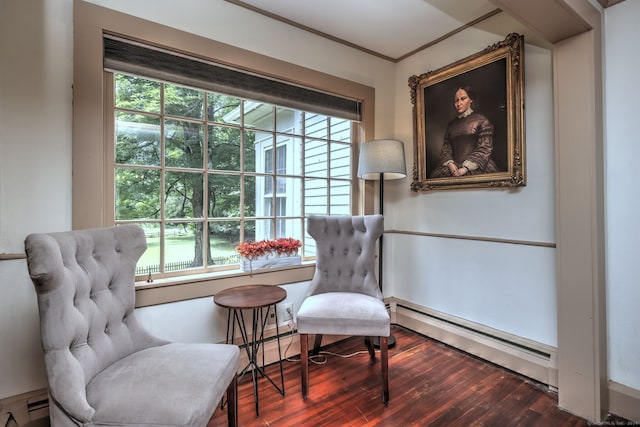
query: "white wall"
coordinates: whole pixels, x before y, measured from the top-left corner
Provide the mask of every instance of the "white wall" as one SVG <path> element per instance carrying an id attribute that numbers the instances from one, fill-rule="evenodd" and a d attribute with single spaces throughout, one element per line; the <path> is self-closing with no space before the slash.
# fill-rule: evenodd
<path id="1" fill-rule="evenodd" d="M 388 135 L 393 131 L 395 109 L 392 103 L 379 101 L 393 99 L 395 69 L 394 64 L 314 35 L 307 32 L 260 15 L 222 0 L 181 0 L 178 8 L 175 0 L 154 0 L 152 8 L 147 0 L 131 0 L 114 2 L 113 0 L 88 0 L 88 2 L 169 26 L 241 48 L 370 86 L 376 89 L 375 134 Z"/>
<path id="2" fill-rule="evenodd" d="M 0 8 L 0 253 L 24 253 L 24 237 L 31 232 L 70 229 L 71 218 L 72 30 L 72 0 L 54 2 L 38 1 L 1 0 Z M 27 274 L 26 261 L 20 260 L 0 261 L 0 398 L 45 387 L 46 383 L 39 339 L 39 328 L 35 292 Z"/>
<path id="3" fill-rule="evenodd" d="M 640 67 L 640 57 L 637 53 L 640 36 L 638 21 L 640 14 L 640 2 L 631 0 L 607 9 L 605 15 L 605 52 L 606 57 L 605 78 L 605 124 L 606 228 L 607 272 L 608 354 L 610 379 L 636 389 L 640 389 L 640 325 L 637 314 L 640 303 L 639 275 L 637 270 L 640 236 L 640 223 L 638 219 L 640 208 L 640 199 L 638 195 L 640 180 L 637 170 L 637 161 L 640 157 L 640 133 L 638 129 L 638 114 L 637 101 L 640 97 L 640 88 L 638 84 L 638 71 Z"/>
<path id="4" fill-rule="evenodd" d="M 0 253 L 21 253 L 24 237 L 31 232 L 69 229 L 71 224 L 72 0 L 0 0 Z M 385 293 L 547 344 L 556 345 L 555 250 L 541 247 L 443 239 L 392 234 L 385 238 Z M 372 57 L 256 15 L 221 0 L 203 1 L 183 0 L 178 8 L 172 0 L 157 0 L 151 8 L 145 0 L 92 1 L 247 49 L 376 87 L 376 136 L 393 136 L 405 142 L 409 171 L 413 163 L 411 110 L 407 77 L 432 70 L 479 50 L 502 38 L 473 28 L 396 65 Z M 410 178 L 385 183 L 386 228 L 420 232 L 443 233 L 555 243 L 552 91 L 550 52 L 527 44 L 525 56 L 528 187 L 510 191 L 463 190 L 418 194 L 409 192 Z M 638 93 L 634 72 L 640 64 L 634 49 L 640 36 L 634 17 L 640 14 L 639 2 L 626 1 L 607 10 L 607 167 L 609 360 L 611 379 L 640 390 L 640 368 L 636 360 L 640 350 L 640 331 L 634 318 L 640 295 L 633 268 L 639 229 L 634 220 L 638 208 L 633 171 L 638 146 L 633 114 Z M 0 399 L 40 388 L 46 385 L 40 348 L 35 297 L 24 260 L 0 261 Z M 197 300 L 141 309 L 140 317 L 153 331 L 166 338 L 187 341 L 222 341 L 225 327 L 218 324 L 224 316 L 208 297 Z M 294 306 L 306 288 L 303 284 L 286 286 Z M 255 31 L 238 31 L 239 24 Z"/>
<path id="5" fill-rule="evenodd" d="M 73 21 L 73 0 L 29 0 L 0 0 L 0 203 L 0 253 L 23 253 L 23 240 L 28 233 L 67 230 L 71 228 L 71 193 Z M 151 8 L 145 0 L 124 1 L 93 1 L 99 4 L 246 49 L 375 87 L 376 91 L 376 133 L 386 135 L 393 134 L 394 112 L 393 100 L 395 68 L 393 64 L 258 15 L 220 0 L 182 0 L 178 8 L 175 1 L 156 0 Z M 46 383 L 39 340 L 38 319 L 35 293 L 28 277 L 25 260 L 0 261 L 0 399 L 45 387 Z M 142 321 L 161 336 L 182 341 L 223 341 L 224 326 L 212 326 L 210 321 L 219 321 L 221 315 L 209 298 L 143 309 L 140 314 Z M 288 290 L 292 297 L 301 300 L 306 283 Z"/>
<path id="6" fill-rule="evenodd" d="M 389 248 L 385 254 L 385 293 L 546 344 L 556 345 L 555 253 L 554 249 L 502 244 L 391 236 L 385 241 Z M 190 0 L 178 11 L 164 6 L 167 0 L 151 11 L 143 0 L 114 3 L 107 0 L 90 0 L 94 3 L 281 59 L 376 87 L 376 135 L 394 136 L 407 143 L 408 164 L 412 166 L 412 119 L 407 80 L 409 76 L 437 68 L 480 50 L 504 37 L 478 30 L 468 30 L 398 64 L 392 73 L 389 64 L 345 47 L 322 41 L 309 34 L 251 13 L 219 0 L 205 6 L 196 0 Z M 555 239 L 551 60 L 549 51 L 527 45 L 525 54 L 528 187 L 522 189 L 497 191 L 475 190 L 416 195 L 409 191 L 410 179 L 386 182 L 386 228 L 554 243 Z M 264 32 L 237 33 L 229 22 L 242 18 L 243 26 L 264 28 Z M 290 45 L 291 31 L 304 48 L 297 50 Z M 188 11 L 197 4 L 202 12 L 195 16 Z M 434 256 L 417 258 L 426 252 L 432 252 Z M 313 51 L 314 55 L 303 55 L 305 51 Z"/>
<path id="7" fill-rule="evenodd" d="M 208 297 L 156 306 L 137 308 L 137 315 L 139 319 L 151 333 L 165 339 L 181 342 L 224 342 L 226 338 L 227 310 L 215 305 L 212 297 Z M 291 302 L 294 315 L 294 319 L 308 287 L 309 282 L 303 282 L 281 286 L 287 291 L 287 298 L 277 305 L 279 325 L 284 325 L 284 316 L 283 305 Z M 280 333 L 284 332 L 281 326 Z M 250 311 L 246 314 L 250 316 Z"/>
<path id="8" fill-rule="evenodd" d="M 500 330 L 553 346 L 557 345 L 555 249 L 544 247 L 403 235 L 385 236 L 385 258 L 389 261 L 384 280 L 387 294 Z M 525 45 L 526 160 L 527 186 L 509 190 L 490 190 L 478 189 L 411 193 L 409 187 L 412 178 L 385 183 L 385 220 L 387 228 L 419 232 L 526 241 L 541 243 L 555 243 L 553 99 L 551 55 L 549 50 Z M 411 106 L 407 81 L 410 76 L 434 70 L 479 51 L 505 37 L 474 29 L 468 29 L 398 64 L 396 80 L 396 137 L 406 142 L 409 166 L 413 164 Z"/>

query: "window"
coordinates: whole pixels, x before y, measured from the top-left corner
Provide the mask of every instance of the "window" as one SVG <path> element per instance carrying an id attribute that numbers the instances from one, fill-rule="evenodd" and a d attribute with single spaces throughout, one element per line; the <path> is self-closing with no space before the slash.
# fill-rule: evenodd
<path id="1" fill-rule="evenodd" d="M 74 7 L 73 158 L 72 193 L 72 228 L 77 229 L 112 226 L 115 222 L 115 123 L 107 123 L 116 117 L 113 105 L 116 73 L 132 76 L 142 76 L 157 83 L 168 82 L 187 88 L 198 88 L 205 91 L 278 106 L 292 110 L 348 119 L 353 133 L 351 160 L 357 153 L 356 142 L 374 138 L 375 91 L 373 87 L 337 76 L 346 68 L 327 63 L 326 71 L 315 70 L 225 44 L 214 40 L 161 25 L 86 2 L 76 2 Z M 195 268 L 164 273 L 166 278 L 161 279 L 154 274 L 155 286 L 139 286 L 136 291 L 136 306 L 145 306 L 201 297 L 209 297 L 218 291 L 238 284 L 234 265 L 205 267 L 203 262 L 203 274 L 189 275 Z M 128 41 L 134 40 L 154 50 L 178 54 L 173 56 L 197 59 L 198 64 L 183 65 L 180 69 L 196 75 L 193 81 L 182 81 L 180 76 L 165 67 L 173 58 L 153 64 L 136 63 L 136 70 L 126 69 L 132 60 L 145 59 L 145 52 L 122 52 L 111 46 L 114 56 L 107 52 L 107 39 L 110 35 Z M 371 182 L 354 179 L 350 182 L 351 198 L 350 205 L 353 213 L 369 213 L 375 210 Z M 313 266 L 305 265 L 285 273 L 267 270 L 259 272 L 262 282 L 277 284 L 308 281 L 313 275 Z M 313 211 L 312 192 L 320 182 L 305 175 L 305 215 Z M 211 70 L 209 64 L 224 64 L 224 68 L 247 71 L 253 78 Z M 279 127 L 275 129 L 277 138 L 294 136 L 292 132 Z M 265 99 L 255 92 L 267 87 L 273 99 Z M 132 219 L 116 222 L 153 223 L 159 220 L 148 221 Z M 344 115 L 344 111 L 355 106 L 358 114 Z M 339 186 L 333 183 L 332 199 L 337 197 Z M 314 254 L 306 240 L 305 255 Z M 230 269 L 206 275 L 212 268 Z M 239 81 L 242 94 L 231 86 Z M 278 99 L 278 93 L 297 94 Z M 218 82 L 218 88 L 211 87 L 211 81 Z M 295 88 L 307 88 L 301 95 Z M 160 169 L 154 166 L 146 168 L 151 171 Z M 343 106 L 342 113 L 333 112 Z M 286 223 L 290 222 L 286 216 L 281 218 Z M 270 84 L 270 79 L 282 84 Z M 287 156 L 294 154 L 287 149 Z"/>
<path id="2" fill-rule="evenodd" d="M 286 156 L 288 144 L 280 144 L 276 149 L 276 173 L 275 177 L 276 181 L 276 190 L 275 195 L 273 190 L 274 186 L 273 181 L 269 175 L 274 173 L 273 164 L 273 149 L 269 148 L 265 149 L 264 158 L 264 170 L 267 175 L 264 181 L 265 182 L 263 200 L 264 211 L 266 215 L 274 215 L 273 207 L 275 206 L 275 214 L 276 218 L 281 217 L 286 215 L 286 204 L 287 200 L 286 179 L 280 176 L 286 174 L 286 170 L 287 160 Z M 276 230 L 274 231 L 271 225 L 267 234 L 276 237 L 287 237 L 286 220 L 280 219 L 276 219 Z"/>
<path id="3" fill-rule="evenodd" d="M 313 243 L 304 231 L 304 217 L 310 214 L 352 214 L 353 125 L 351 120 L 271 104 L 121 72 L 113 72 L 114 156 L 114 223 L 137 223 L 143 227 L 147 236 L 148 249 L 138 263 L 138 275 L 155 274 L 167 275 L 237 268 L 239 260 L 235 248 L 240 241 L 293 237 L 303 241 L 303 256 L 313 256 Z"/>

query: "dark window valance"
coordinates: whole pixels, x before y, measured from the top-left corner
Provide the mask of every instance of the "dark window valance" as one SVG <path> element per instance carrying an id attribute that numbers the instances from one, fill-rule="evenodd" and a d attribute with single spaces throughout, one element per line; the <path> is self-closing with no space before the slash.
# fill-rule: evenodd
<path id="1" fill-rule="evenodd" d="M 123 72 L 194 87 L 285 107 L 357 121 L 361 121 L 361 102 L 359 101 L 299 86 L 289 83 L 230 68 L 152 47 L 114 37 L 109 35 L 104 35 L 104 69 Z"/>

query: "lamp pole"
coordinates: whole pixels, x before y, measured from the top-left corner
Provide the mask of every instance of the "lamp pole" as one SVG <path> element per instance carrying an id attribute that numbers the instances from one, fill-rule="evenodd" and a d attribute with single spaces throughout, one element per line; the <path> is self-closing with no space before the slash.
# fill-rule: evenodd
<path id="1" fill-rule="evenodd" d="M 400 141 L 389 139 L 380 139 L 366 142 L 362 144 L 359 157 L 358 177 L 367 180 L 379 180 L 379 207 L 378 211 L 380 215 L 384 215 L 384 179 L 400 179 L 406 177 L 406 168 L 404 152 L 404 144 Z M 381 293 L 383 292 L 383 233 L 379 238 L 378 282 Z M 388 347 L 393 347 L 395 344 L 395 339 L 392 334 L 388 340 Z M 374 338 L 373 345 L 380 348 L 379 339 Z"/>
<path id="2" fill-rule="evenodd" d="M 382 284 L 383 280 L 383 240 L 384 230 L 379 239 L 379 257 L 378 261 L 379 265 L 378 267 L 379 273 L 379 286 L 382 293 L 383 288 Z M 384 182 L 384 172 L 380 172 L 379 193 L 379 211 L 380 215 L 384 215 L 383 210 Z M 395 346 L 396 340 L 394 336 L 391 333 L 388 339 L 388 348 L 391 348 Z M 373 337 L 373 344 L 375 348 L 380 348 L 379 337 Z"/>
<path id="3" fill-rule="evenodd" d="M 383 276 L 383 264 L 382 260 L 383 256 L 383 232 L 379 239 L 379 285 L 381 292 L 383 288 L 382 286 Z M 379 210 L 380 215 L 384 215 L 383 210 L 384 182 L 384 172 L 380 172 L 379 195 Z"/>

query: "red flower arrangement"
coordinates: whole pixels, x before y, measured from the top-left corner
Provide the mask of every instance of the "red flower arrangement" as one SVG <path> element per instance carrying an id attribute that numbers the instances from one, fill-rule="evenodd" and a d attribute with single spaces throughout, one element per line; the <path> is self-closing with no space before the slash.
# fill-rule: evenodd
<path id="1" fill-rule="evenodd" d="M 298 239 L 290 238 L 279 238 L 274 240 L 263 240 L 255 242 L 249 241 L 242 242 L 236 247 L 236 251 L 243 257 L 252 260 L 262 256 L 274 253 L 279 254 L 294 255 L 298 253 L 301 243 Z"/>

